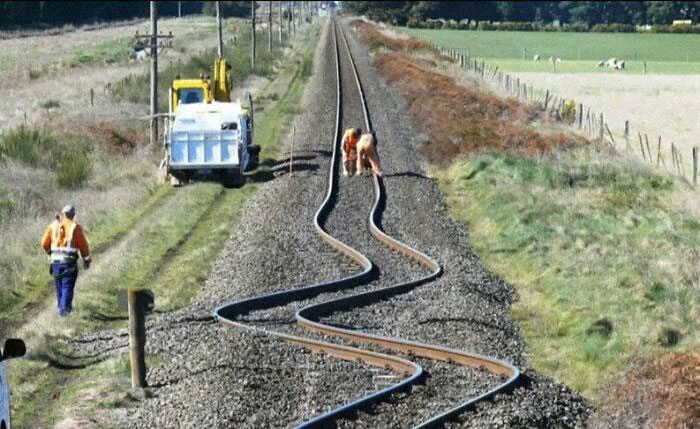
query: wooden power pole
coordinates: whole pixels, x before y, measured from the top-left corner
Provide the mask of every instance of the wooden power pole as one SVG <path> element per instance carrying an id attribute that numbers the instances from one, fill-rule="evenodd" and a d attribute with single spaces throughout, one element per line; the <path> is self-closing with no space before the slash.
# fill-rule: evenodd
<path id="1" fill-rule="evenodd" d="M 268 13 L 268 51 L 272 53 L 272 0 L 267 3 L 269 4 Z"/>
<path id="2" fill-rule="evenodd" d="M 279 23 L 279 44 L 281 45 L 283 41 L 283 32 L 282 25 L 283 27 L 282 14 L 282 1 L 277 1 L 278 5 Z"/>
<path id="3" fill-rule="evenodd" d="M 151 124 L 150 143 L 152 146 L 158 141 L 158 120 L 157 116 L 158 112 L 158 94 L 157 90 L 158 80 L 157 71 L 158 73 L 157 56 L 158 51 L 157 18 L 157 7 L 155 1 L 150 1 L 150 13 L 151 27 L 150 44 L 151 66 L 150 87 L 151 97 L 150 104 Z"/>
<path id="4" fill-rule="evenodd" d="M 218 39 L 218 57 L 220 60 L 223 56 L 223 49 L 222 26 L 222 19 L 220 9 L 220 1 L 216 1 L 216 15 L 217 19 Z"/>
<path id="5" fill-rule="evenodd" d="M 252 33 L 251 56 L 251 66 L 252 70 L 255 70 L 255 65 L 256 43 L 256 27 L 255 29 L 256 22 L 256 18 L 255 1 L 251 1 L 251 6 L 252 28 Z"/>

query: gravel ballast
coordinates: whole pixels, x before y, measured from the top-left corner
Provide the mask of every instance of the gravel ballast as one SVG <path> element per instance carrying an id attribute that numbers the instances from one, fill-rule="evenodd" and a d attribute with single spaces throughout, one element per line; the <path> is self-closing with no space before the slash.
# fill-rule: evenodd
<path id="1" fill-rule="evenodd" d="M 271 336 L 224 325 L 213 320 L 211 310 L 225 303 L 266 293 L 343 277 L 360 270 L 320 241 L 311 219 L 324 198 L 335 117 L 335 72 L 331 54 L 330 25 L 321 30 L 311 79 L 304 97 L 305 112 L 297 120 L 293 178 L 287 174 L 288 158 L 273 165 L 273 176 L 249 200 L 225 248 L 213 264 L 213 272 L 190 307 L 149 321 L 147 352 L 158 356 L 161 363 L 150 368 L 147 378 L 155 397 L 141 401 L 116 423 L 124 427 L 147 428 L 194 427 L 229 428 L 289 427 L 379 388 L 386 373 L 364 365 L 316 355 Z M 387 198 L 380 224 L 387 233 L 436 259 L 445 268 L 442 277 L 394 299 L 326 317 L 323 321 L 368 332 L 452 347 L 503 359 L 525 368 L 528 356 L 518 328 L 508 314 L 515 294 L 513 288 L 484 269 L 468 245 L 467 228 L 452 221 L 436 183 L 424 175 L 418 150 L 422 141 L 399 96 L 385 84 L 351 26 L 344 27 L 364 87 L 384 173 Z M 411 357 L 428 372 L 426 383 L 392 396 L 390 400 L 338 422 L 340 428 L 408 428 L 496 386 L 502 380 L 484 371 Z M 519 387 L 462 415 L 449 428 L 582 428 L 590 410 L 579 394 L 527 370 Z M 371 177 L 340 177 L 337 199 L 325 225 L 328 232 L 365 254 L 378 266 L 378 274 L 372 282 L 354 289 L 350 293 L 386 286 L 428 275 L 425 269 L 378 243 L 368 232 L 366 224 L 373 197 Z M 309 334 L 292 325 L 294 309 L 350 292 L 339 292 L 244 316 L 241 321 L 263 328 L 344 343 L 340 340 Z M 125 351 L 128 346 L 124 331 L 89 335 L 73 343 L 78 352 L 89 357 Z M 364 125 L 354 82 L 343 79 L 342 129 Z M 351 75 L 341 49 L 341 65 L 345 78 Z"/>

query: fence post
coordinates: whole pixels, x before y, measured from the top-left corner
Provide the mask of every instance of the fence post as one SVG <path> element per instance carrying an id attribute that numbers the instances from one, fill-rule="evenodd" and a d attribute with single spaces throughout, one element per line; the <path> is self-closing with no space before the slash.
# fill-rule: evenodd
<path id="1" fill-rule="evenodd" d="M 649 142 L 647 134 L 645 134 L 645 141 L 647 149 L 647 152 L 649 156 L 649 162 L 652 163 L 652 154 L 651 154 Z"/>
<path id="2" fill-rule="evenodd" d="M 583 107 L 582 103 L 579 103 L 578 120 L 578 127 L 580 131 L 582 127 L 583 113 Z"/>
<path id="3" fill-rule="evenodd" d="M 697 154 L 698 150 L 697 146 L 694 146 L 692 150 L 693 160 L 693 186 L 697 186 L 697 181 L 698 161 L 698 156 Z"/>
<path id="4" fill-rule="evenodd" d="M 546 112 L 547 108 L 548 102 L 549 101 L 549 97 L 550 93 L 548 89 L 546 91 L 544 105 L 544 109 Z"/>
<path id="5" fill-rule="evenodd" d="M 600 135 L 600 139 L 603 140 L 604 134 L 604 121 L 603 114 L 601 111 L 600 116 L 600 129 L 599 133 Z"/>
<path id="6" fill-rule="evenodd" d="M 645 60 L 643 63 L 643 74 L 646 74 L 647 72 L 647 65 Z"/>
<path id="7" fill-rule="evenodd" d="M 643 156 L 643 158 L 646 162 L 646 157 L 643 144 L 641 133 L 638 133 L 640 148 L 641 152 Z"/>
<path id="8" fill-rule="evenodd" d="M 146 375 L 145 352 L 146 333 L 145 328 L 145 312 L 146 308 L 145 301 L 145 292 L 141 289 L 129 288 L 127 291 L 129 322 L 129 342 L 131 366 L 131 372 L 132 388 L 142 387 L 146 387 Z"/>

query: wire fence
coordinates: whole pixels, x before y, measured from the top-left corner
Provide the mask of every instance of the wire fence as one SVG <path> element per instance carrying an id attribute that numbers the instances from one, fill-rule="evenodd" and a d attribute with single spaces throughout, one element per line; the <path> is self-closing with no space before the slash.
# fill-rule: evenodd
<path id="1" fill-rule="evenodd" d="M 568 123 L 573 130 L 587 138 L 610 145 L 618 153 L 638 162 L 646 164 L 679 178 L 696 188 L 698 181 L 698 146 L 693 146 L 690 154 L 686 154 L 685 161 L 680 149 L 672 142 L 663 141 L 661 136 L 658 136 L 654 145 L 653 135 L 651 144 L 648 134 L 639 132 L 634 136 L 630 130 L 630 122 L 626 119 L 619 132 L 612 131 L 610 125 L 605 119 L 604 114 L 580 103 L 576 103 L 573 98 L 558 95 L 547 89 L 536 88 L 524 82 L 518 77 L 511 75 L 484 61 L 470 56 L 468 50 L 447 48 L 441 46 L 432 41 L 421 37 L 420 39 L 437 50 L 441 54 L 451 58 L 462 68 L 476 75 L 501 94 L 524 101 L 538 103 L 545 112 L 563 122 Z M 552 64 L 556 72 L 556 59 Z M 671 157 L 667 161 L 666 156 Z"/>

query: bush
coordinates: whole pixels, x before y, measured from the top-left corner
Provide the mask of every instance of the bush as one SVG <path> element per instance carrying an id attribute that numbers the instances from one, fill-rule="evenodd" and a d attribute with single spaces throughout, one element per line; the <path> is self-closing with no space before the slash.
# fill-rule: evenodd
<path id="1" fill-rule="evenodd" d="M 87 154 L 87 146 L 85 141 L 70 139 L 44 129 L 22 125 L 1 135 L 0 136 L 0 160 L 12 159 L 28 166 L 56 171 L 58 184 L 63 187 L 74 188 L 83 184 L 89 177 L 93 169 Z"/>
<path id="2" fill-rule="evenodd" d="M 423 28 L 423 23 L 417 17 L 413 16 L 412 15 L 407 22 L 406 26 L 409 28 Z"/>
<path id="3" fill-rule="evenodd" d="M 90 176 L 92 172 L 92 166 L 86 153 L 77 149 L 72 149 L 64 152 L 59 161 L 57 176 L 57 182 L 61 187 L 70 188 L 77 188 L 84 184 Z"/>
<path id="4" fill-rule="evenodd" d="M 606 32 L 623 33 L 627 33 L 636 32 L 636 27 L 631 24 L 612 23 L 610 24 L 601 23 L 599 24 L 595 24 L 591 29 L 592 32 Z"/>
<path id="5" fill-rule="evenodd" d="M 655 25 L 651 27 L 650 32 L 655 33 L 700 33 L 700 27 L 684 24 L 680 25 Z"/>
<path id="6" fill-rule="evenodd" d="M 29 166 L 36 167 L 42 163 L 42 159 L 51 148 L 56 146 L 57 142 L 54 136 L 45 130 L 37 128 L 31 128 L 25 125 L 21 125 L 13 130 L 8 131 L 0 136 L 0 159 L 12 159 Z"/>

